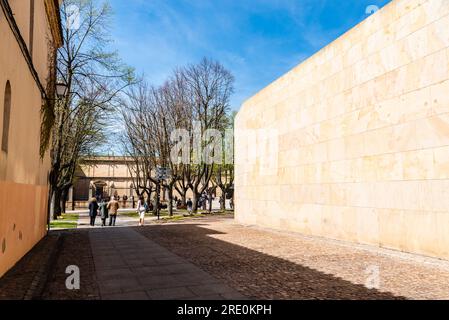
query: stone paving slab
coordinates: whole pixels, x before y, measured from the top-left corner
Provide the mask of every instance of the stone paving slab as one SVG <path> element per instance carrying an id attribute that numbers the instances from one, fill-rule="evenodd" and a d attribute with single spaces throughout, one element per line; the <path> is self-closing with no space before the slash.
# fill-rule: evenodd
<path id="1" fill-rule="evenodd" d="M 95 271 L 101 298 L 108 300 L 166 300 L 189 299 L 207 300 L 218 299 L 244 299 L 245 297 L 219 280 L 213 277 L 193 264 L 178 256 L 144 236 L 130 228 L 109 228 L 105 229 L 92 229 L 89 233 L 91 248 L 94 259 Z"/>

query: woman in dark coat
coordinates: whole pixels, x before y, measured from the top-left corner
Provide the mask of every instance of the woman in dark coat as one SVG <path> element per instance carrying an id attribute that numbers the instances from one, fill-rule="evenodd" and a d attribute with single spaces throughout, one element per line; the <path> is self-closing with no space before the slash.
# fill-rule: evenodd
<path id="1" fill-rule="evenodd" d="M 89 208 L 90 224 L 91 226 L 95 226 L 95 221 L 98 211 L 99 206 L 96 198 L 92 198 L 89 204 Z"/>

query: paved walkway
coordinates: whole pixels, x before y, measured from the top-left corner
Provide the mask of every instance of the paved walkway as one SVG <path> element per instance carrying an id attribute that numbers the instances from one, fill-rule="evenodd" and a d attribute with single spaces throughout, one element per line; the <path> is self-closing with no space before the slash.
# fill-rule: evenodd
<path id="1" fill-rule="evenodd" d="M 130 228 L 109 228 L 107 229 L 92 229 L 89 234 L 95 268 L 101 299 L 137 300 L 194 299 L 204 300 L 211 299 L 243 299 L 244 297 L 236 291 L 197 267 L 157 244 Z"/>
<path id="2" fill-rule="evenodd" d="M 86 228 L 54 232 L 48 237 L 0 280 L 0 299 L 21 299 L 27 295 L 29 286 L 46 257 L 46 253 L 51 246 L 59 248 L 48 274 L 43 291 L 33 296 L 43 299 L 61 299 L 65 300 L 82 299 L 236 299 L 244 297 L 251 299 L 449 299 L 449 261 L 445 261 L 383 249 L 271 230 L 237 224 L 231 217 L 212 216 L 175 223 L 152 224 L 145 227 Z M 80 267 L 81 283 L 80 290 L 66 290 L 66 267 L 75 264 Z M 58 246 L 54 246 L 53 236 L 58 236 Z"/>

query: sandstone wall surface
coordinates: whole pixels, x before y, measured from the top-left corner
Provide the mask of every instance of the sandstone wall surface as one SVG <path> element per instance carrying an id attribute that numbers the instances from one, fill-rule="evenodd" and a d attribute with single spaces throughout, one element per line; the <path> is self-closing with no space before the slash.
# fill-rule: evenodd
<path id="1" fill-rule="evenodd" d="M 235 196 L 236 218 L 238 222 L 394 249 L 449 259 L 449 0 L 395 0 L 335 41 L 245 102 L 236 119 L 235 159 L 236 163 Z"/>

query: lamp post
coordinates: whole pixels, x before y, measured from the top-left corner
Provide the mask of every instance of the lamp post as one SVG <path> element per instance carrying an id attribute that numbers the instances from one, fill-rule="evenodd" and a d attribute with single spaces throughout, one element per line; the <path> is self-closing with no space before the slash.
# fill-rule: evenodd
<path id="1" fill-rule="evenodd" d="M 67 93 L 68 89 L 68 86 L 66 84 L 62 83 L 57 83 L 56 86 L 56 94 L 58 99 L 61 99 L 65 97 Z"/>
<path id="2" fill-rule="evenodd" d="M 156 170 L 156 176 L 159 185 L 157 193 L 157 200 L 156 202 L 158 206 L 157 211 L 158 220 L 160 220 L 160 207 L 159 209 L 160 203 L 160 192 L 161 186 L 164 181 L 168 179 L 171 173 L 169 169 L 165 167 L 157 167 Z"/>

